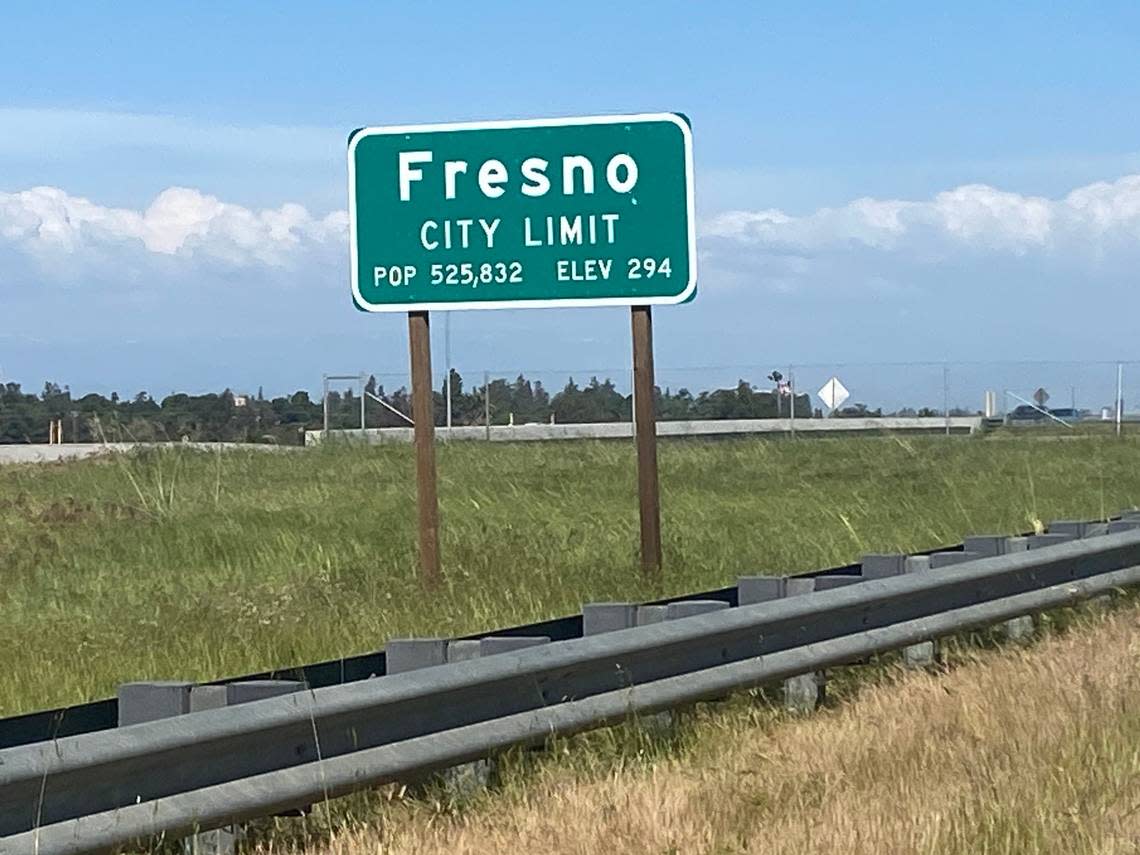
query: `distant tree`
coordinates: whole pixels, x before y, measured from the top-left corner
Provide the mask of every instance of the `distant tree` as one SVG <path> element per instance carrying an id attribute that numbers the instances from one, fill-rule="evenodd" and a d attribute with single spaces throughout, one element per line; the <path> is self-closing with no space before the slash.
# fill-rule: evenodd
<path id="1" fill-rule="evenodd" d="M 263 387 L 258 387 L 257 399 L 237 408 L 231 389 L 200 395 L 173 392 L 158 402 L 144 390 L 127 399 L 114 392 L 108 397 L 93 393 L 74 398 L 69 387 L 48 380 L 39 394 L 29 393 L 16 382 L 0 383 L 0 442 L 46 442 L 51 419 L 70 420 L 69 439 L 173 439 L 300 442 L 305 429 L 319 429 L 323 423 L 322 403 L 305 390 L 265 400 Z M 445 381 L 451 384 L 454 424 L 483 425 L 488 407 L 492 424 L 506 424 L 513 413 L 516 423 L 557 421 L 563 423 L 629 420 L 633 398 L 618 391 L 612 379 L 594 376 L 583 386 L 571 378 L 552 396 L 540 381 L 520 374 L 511 380 L 491 377 L 484 385 L 468 388 L 457 371 L 451 371 Z M 693 392 L 688 388 L 654 390 L 658 418 L 663 420 L 772 418 L 786 410 L 779 392 L 785 376 L 774 370 L 766 376 L 775 389 L 757 388 L 743 377 L 733 386 Z M 330 391 L 328 403 L 334 427 L 354 427 L 359 423 L 361 399 L 356 390 Z M 399 413 L 410 414 L 410 401 L 406 387 L 389 393 L 370 375 L 363 388 Z M 369 426 L 407 426 L 407 420 L 386 407 L 374 406 L 366 409 Z M 822 417 L 807 395 L 794 395 L 788 405 L 798 418 Z M 838 417 L 879 416 L 882 410 L 855 402 L 834 413 Z M 434 391 L 437 418 L 442 424 L 445 385 Z M 898 412 L 940 417 L 941 410 L 903 408 Z"/>
<path id="2" fill-rule="evenodd" d="M 833 413 L 833 417 L 847 418 L 881 417 L 882 413 L 881 409 L 870 410 L 864 403 L 856 403 L 840 409 Z"/>
<path id="3" fill-rule="evenodd" d="M 693 406 L 694 400 L 690 391 L 686 388 L 679 388 L 676 393 L 671 393 L 667 387 L 663 392 L 659 392 L 657 399 L 657 416 L 659 420 L 690 420 L 693 416 Z"/>
<path id="4" fill-rule="evenodd" d="M 590 382 L 585 388 L 579 388 L 571 378 L 563 390 L 551 398 L 550 405 L 557 422 L 565 423 L 612 422 L 630 418 L 630 400 L 619 393 L 611 380 L 599 381 L 597 377 L 592 377 Z"/>

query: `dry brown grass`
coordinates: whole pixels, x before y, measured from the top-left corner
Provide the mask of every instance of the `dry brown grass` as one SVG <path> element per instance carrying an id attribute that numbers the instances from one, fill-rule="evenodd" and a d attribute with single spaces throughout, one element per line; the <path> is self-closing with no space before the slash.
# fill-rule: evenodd
<path id="1" fill-rule="evenodd" d="M 457 814 L 434 812 L 420 804 L 396 803 L 380 812 L 378 824 L 345 832 L 302 850 L 309 855 L 580 853 L 883 853 L 1100 853 L 1114 855 L 1140 852 L 1140 610 L 1132 608 L 1028 649 L 971 654 L 969 662 L 941 675 L 912 674 L 857 692 L 850 701 L 807 719 L 793 719 L 742 705 L 701 715 L 694 747 L 655 761 L 604 773 L 575 763 L 571 752 L 565 765 L 550 764 Z"/>

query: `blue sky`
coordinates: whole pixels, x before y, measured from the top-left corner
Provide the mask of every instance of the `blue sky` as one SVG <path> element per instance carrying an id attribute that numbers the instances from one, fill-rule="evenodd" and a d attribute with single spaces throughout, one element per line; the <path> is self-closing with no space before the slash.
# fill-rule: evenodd
<path id="1" fill-rule="evenodd" d="M 190 4 L 20 4 L 4 9 L 0 77 L 0 373 L 35 387 L 48 378 L 85 390 L 315 387 L 323 371 L 406 371 L 403 319 L 360 315 L 351 308 L 341 216 L 345 203 L 344 138 L 358 125 L 678 109 L 692 117 L 696 149 L 701 295 L 693 305 L 657 311 L 657 353 L 662 372 L 694 366 L 765 366 L 791 363 L 1134 358 L 1140 227 L 1140 6 L 1126 3 L 1047 9 L 1041 4 L 876 4 L 869 10 L 830 4 L 577 3 L 563 11 L 526 3 L 201 3 Z M 617 369 L 628 364 L 628 313 L 609 309 L 461 314 L 452 319 L 454 362 L 462 369 Z"/>

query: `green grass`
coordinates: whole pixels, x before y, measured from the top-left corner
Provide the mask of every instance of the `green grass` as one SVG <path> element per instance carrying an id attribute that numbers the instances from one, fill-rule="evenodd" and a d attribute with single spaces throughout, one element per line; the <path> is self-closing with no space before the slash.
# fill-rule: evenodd
<path id="1" fill-rule="evenodd" d="M 583 601 L 645 598 L 726 584 L 742 573 L 799 571 L 851 561 L 866 551 L 911 550 L 959 541 L 965 533 L 1026 531 L 1038 520 L 1102 516 L 1140 502 L 1140 441 L 1092 437 L 1061 443 L 1005 434 L 1001 439 L 893 438 L 676 442 L 660 446 L 666 578 L 659 585 L 638 577 L 634 453 L 629 443 L 455 444 L 439 448 L 445 588 L 427 595 L 416 579 L 414 474 L 409 446 L 331 447 L 300 452 L 216 454 L 176 450 L 78 463 L 0 467 L 0 648 L 6 652 L 0 716 L 110 695 L 118 682 L 135 679 L 204 679 L 373 650 L 395 635 L 463 633 L 574 612 Z"/>

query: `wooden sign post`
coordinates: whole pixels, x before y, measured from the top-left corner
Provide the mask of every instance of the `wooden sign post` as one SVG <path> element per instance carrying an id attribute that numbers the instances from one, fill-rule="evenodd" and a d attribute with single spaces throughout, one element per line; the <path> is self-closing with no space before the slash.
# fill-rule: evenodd
<path id="1" fill-rule="evenodd" d="M 640 523 L 641 568 L 645 576 L 660 577 L 662 570 L 662 556 L 656 434 L 655 385 L 652 334 L 652 311 L 650 306 L 632 306 L 631 310 L 634 381 L 634 420 L 637 452 Z"/>
<path id="2" fill-rule="evenodd" d="M 439 516 L 434 442 L 434 409 L 431 362 L 429 313 L 425 311 L 408 312 L 412 397 L 412 411 L 416 465 L 419 555 L 423 582 L 429 587 L 437 587 L 442 581 L 439 540 Z"/>

